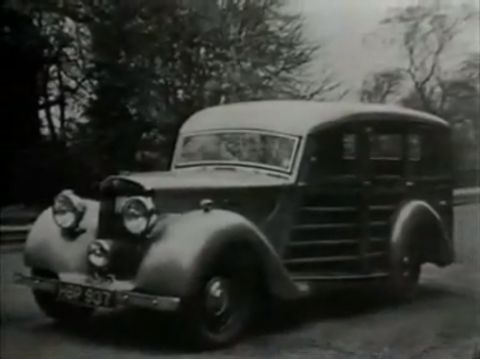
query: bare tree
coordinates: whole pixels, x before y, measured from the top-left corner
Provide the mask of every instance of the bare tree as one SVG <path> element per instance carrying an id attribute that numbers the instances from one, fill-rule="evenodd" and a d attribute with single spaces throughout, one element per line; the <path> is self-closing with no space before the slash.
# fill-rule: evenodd
<path id="1" fill-rule="evenodd" d="M 468 55 L 461 65 L 459 71 L 460 76 L 467 80 L 476 88 L 477 92 L 480 92 L 480 52 L 473 52 Z"/>
<path id="2" fill-rule="evenodd" d="M 360 98 L 362 102 L 375 103 L 382 103 L 389 102 L 390 98 L 395 95 L 398 95 L 405 78 L 404 72 L 400 69 L 395 69 L 391 70 L 386 70 L 371 74 L 363 81 L 360 93 Z"/>
<path id="3" fill-rule="evenodd" d="M 447 100 L 447 96 L 445 84 L 448 74 L 444 68 L 444 57 L 449 48 L 465 24 L 476 16 L 475 12 L 472 8 L 458 7 L 445 8 L 440 1 L 436 0 L 400 9 L 391 16 L 383 20 L 383 25 L 392 27 L 401 37 L 397 39 L 406 57 L 406 64 L 402 68 L 414 91 L 423 110 L 433 113 L 440 114 L 444 113 Z"/>
<path id="4" fill-rule="evenodd" d="M 413 6 L 396 9 L 390 16 L 382 21 L 382 39 L 386 36 L 389 44 L 399 48 L 403 56 L 404 64 L 398 67 L 375 73 L 365 79 L 360 94 L 362 100 L 368 102 L 398 102 L 405 106 L 436 114 L 450 121 L 453 125 L 453 138 L 455 145 L 455 168 L 461 173 L 466 169 L 478 168 L 480 128 L 479 85 L 480 58 L 477 53 L 468 55 L 460 65 L 447 61 L 452 47 L 456 42 L 458 35 L 466 30 L 469 20 L 477 18 L 478 12 L 475 8 L 456 4 L 445 6 L 445 1 L 435 0 L 426 0 Z"/>

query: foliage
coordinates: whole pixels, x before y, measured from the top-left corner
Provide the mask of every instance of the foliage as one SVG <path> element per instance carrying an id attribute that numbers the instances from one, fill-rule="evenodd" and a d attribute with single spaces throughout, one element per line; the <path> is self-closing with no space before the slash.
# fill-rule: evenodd
<path id="1" fill-rule="evenodd" d="M 27 32 L 18 30 L 9 35 L 22 37 L 11 41 L 21 45 L 36 56 L 24 55 L 18 62 L 22 76 L 11 70 L 13 80 L 8 87 L 14 89 L 23 77 L 31 83 L 20 88 L 30 90 L 28 106 L 12 106 L 12 114 L 7 113 L 7 118 L 18 118 L 24 108 L 33 138 L 29 143 L 25 135 L 13 136 L 31 144 L 30 149 L 24 146 L 11 156 L 11 162 L 23 165 L 15 167 L 6 166 L 13 182 L 32 190 L 21 198 L 48 200 L 62 187 L 69 186 L 89 192 L 92 183 L 111 173 L 126 170 L 147 170 L 167 167 L 178 129 L 189 115 L 202 108 L 223 103 L 271 98 L 296 98 L 321 99 L 339 90 L 340 84 L 327 69 L 322 71 L 323 79 L 314 83 L 305 73 L 312 59 L 321 53 L 321 44 L 312 44 L 304 39 L 302 17 L 284 11 L 284 0 L 83 0 L 55 1 L 11 0 L 7 6 L 29 23 Z M 26 105 L 25 98 L 11 90 L 13 97 Z"/>
<path id="2" fill-rule="evenodd" d="M 92 87 L 91 77 L 92 71 L 90 55 L 88 51 L 89 34 L 85 26 L 78 24 L 67 18 L 54 12 L 32 8 L 30 15 L 43 41 L 43 62 L 39 77 L 39 114 L 43 122 L 43 132 L 51 142 L 64 143 L 72 136 L 75 130 L 77 121 L 88 102 Z"/>
<path id="3" fill-rule="evenodd" d="M 313 58 L 321 49 L 321 45 L 308 43 L 303 37 L 303 24 L 300 16 L 283 12 L 283 0 L 187 0 L 165 1 L 143 0 L 131 1 L 109 0 L 96 1 L 78 0 L 66 2 L 51 2 L 33 5 L 30 11 L 45 41 L 45 65 L 42 72 L 40 106 L 47 133 L 52 141 L 63 141 L 88 162 L 99 176 L 124 169 L 147 169 L 167 166 L 178 127 L 189 115 L 202 108 L 223 103 L 271 98 L 300 98 L 319 99 L 339 88 L 339 84 L 327 70 L 324 79 L 314 84 L 304 73 Z"/>
<path id="4" fill-rule="evenodd" d="M 2 56 L 2 65 L 0 69 L 2 92 L 0 98 L 2 102 L 2 117 L 3 125 L 10 131 L 2 131 L 2 147 L 6 148 L 20 144 L 37 143 L 40 138 L 36 105 L 36 94 L 35 78 L 42 61 L 41 50 L 41 39 L 32 23 L 31 19 L 23 14 L 12 9 L 0 6 L 0 49 Z"/>
<path id="5" fill-rule="evenodd" d="M 5 184 L 2 191 L 1 202 L 3 204 L 13 200 L 18 184 L 11 174 L 21 167 L 22 161 L 26 158 L 19 150 L 33 147 L 39 143 L 41 138 L 37 113 L 37 95 L 35 83 L 37 74 L 41 66 L 41 41 L 30 18 L 15 10 L 0 6 L 0 51 L 2 58 L 2 64 L 0 68 L 1 88 L 1 94 L 0 98 L 2 123 L 1 138 L 2 152 L 0 158 L 0 167 L 3 173 L 7 173 Z"/>

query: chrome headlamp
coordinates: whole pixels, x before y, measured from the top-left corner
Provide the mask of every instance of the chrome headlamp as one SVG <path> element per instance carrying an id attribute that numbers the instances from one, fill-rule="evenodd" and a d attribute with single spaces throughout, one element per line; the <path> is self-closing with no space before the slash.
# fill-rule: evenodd
<path id="1" fill-rule="evenodd" d="M 156 218 L 154 202 L 149 198 L 143 197 L 132 197 L 126 201 L 122 208 L 123 223 L 126 229 L 131 233 L 135 235 L 142 235 L 149 229 L 150 229 Z"/>
<path id="2" fill-rule="evenodd" d="M 52 207 L 52 212 L 53 218 L 55 222 L 60 228 L 68 230 L 75 229 L 78 225 L 83 217 L 86 207 L 81 198 L 74 194 L 74 192 L 70 190 L 65 190 L 58 194 L 55 198 Z"/>

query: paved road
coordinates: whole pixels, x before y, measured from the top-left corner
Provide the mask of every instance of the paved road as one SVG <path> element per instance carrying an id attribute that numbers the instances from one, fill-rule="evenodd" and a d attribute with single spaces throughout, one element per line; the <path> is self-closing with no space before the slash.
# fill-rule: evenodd
<path id="1" fill-rule="evenodd" d="M 357 291 L 332 294 L 328 297 L 295 304 L 288 310 L 267 321 L 236 346 L 211 353 L 191 354 L 182 349 L 182 333 L 175 331 L 170 322 L 156 316 L 137 312 L 105 313 L 94 318 L 88 326 L 77 328 L 63 328 L 53 323 L 38 311 L 27 289 L 11 284 L 11 277 L 14 271 L 22 269 L 21 256 L 17 251 L 4 251 L 1 255 L 1 359 L 49 359 L 64 358 L 75 359 L 98 358 L 106 359 L 211 357 L 224 358 L 349 358 L 404 359 L 430 358 L 440 359 L 445 358 L 472 359 L 475 346 L 480 350 L 480 217 L 479 206 L 469 205 L 456 208 L 456 245 L 459 256 L 463 263 L 442 270 L 429 266 L 423 268 L 422 284 L 416 300 L 408 304 L 397 306 L 387 305 L 369 292 L 361 293 Z"/>

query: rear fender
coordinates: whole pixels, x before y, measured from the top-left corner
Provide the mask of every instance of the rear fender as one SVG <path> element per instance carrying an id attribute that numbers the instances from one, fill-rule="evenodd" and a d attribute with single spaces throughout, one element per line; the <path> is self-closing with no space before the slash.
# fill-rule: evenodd
<path id="1" fill-rule="evenodd" d="M 391 238 L 391 259 L 393 263 L 398 263 L 401 258 L 405 245 L 412 245 L 419 255 L 421 263 L 431 262 L 440 266 L 445 266 L 452 263 L 454 259 L 453 243 L 445 224 L 440 215 L 436 212 L 434 208 L 424 201 L 414 200 L 403 205 L 398 211 L 395 217 Z"/>
<path id="2" fill-rule="evenodd" d="M 48 208 L 40 214 L 34 223 L 27 237 L 25 245 L 24 258 L 25 264 L 29 267 L 47 270 L 57 273 L 66 272 L 87 273 L 87 247 L 95 238 L 98 221 L 99 205 L 98 201 L 84 200 L 86 206 L 86 210 L 76 233 L 68 233 L 60 229 L 53 220 L 51 208 Z"/>
<path id="3" fill-rule="evenodd" d="M 138 271 L 136 281 L 136 286 L 143 291 L 154 293 L 160 295 L 170 295 L 184 297 L 191 294 L 205 270 L 227 250 L 234 248 L 245 248 L 254 258 L 253 262 L 258 266 L 258 272 L 263 278 L 268 290 L 274 295 L 285 299 L 298 297 L 300 294 L 281 263 L 274 249 L 262 233 L 250 222 L 243 217 L 235 213 L 223 210 L 216 210 L 206 211 L 198 210 L 182 215 L 171 221 L 161 237 L 151 246 Z"/>

